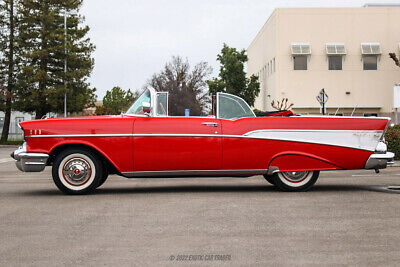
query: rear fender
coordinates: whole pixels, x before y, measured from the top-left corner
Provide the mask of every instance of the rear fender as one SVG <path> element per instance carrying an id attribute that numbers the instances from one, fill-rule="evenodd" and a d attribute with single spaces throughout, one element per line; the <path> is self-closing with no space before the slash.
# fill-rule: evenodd
<path id="1" fill-rule="evenodd" d="M 310 154 L 295 152 L 288 152 L 281 154 L 274 157 L 269 164 L 269 168 L 273 167 L 279 169 L 279 171 L 302 171 L 323 170 L 336 170 L 345 169 L 341 167 L 332 163 L 327 160 L 317 156 Z"/>

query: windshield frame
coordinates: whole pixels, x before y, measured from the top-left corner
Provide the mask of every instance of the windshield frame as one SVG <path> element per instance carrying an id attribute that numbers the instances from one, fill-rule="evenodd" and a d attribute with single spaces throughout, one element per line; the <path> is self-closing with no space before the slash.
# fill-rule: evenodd
<path id="1" fill-rule="evenodd" d="M 143 90 L 139 97 L 132 103 L 125 114 L 125 115 L 129 116 L 152 117 L 169 117 L 168 106 L 169 93 L 165 91 L 159 92 L 157 92 L 154 88 L 150 87 Z M 143 95 L 147 93 L 148 91 L 150 94 L 150 113 L 146 114 L 136 114 L 128 113 L 128 112 L 139 100 Z M 158 115 L 157 110 L 157 98 L 159 94 L 166 94 L 167 103 L 166 106 L 166 115 Z"/>
<path id="2" fill-rule="evenodd" d="M 220 115 L 220 96 L 226 96 L 239 99 L 242 100 L 249 109 L 254 117 L 256 117 L 255 113 L 254 112 L 245 100 L 238 96 L 231 94 L 220 92 L 217 93 L 216 102 L 216 118 L 221 119 L 231 120 L 235 120 L 243 118 L 253 118 L 251 117 L 235 117 L 227 119 L 228 118 L 221 118 Z M 242 105 L 239 103 L 238 103 L 241 108 L 243 109 Z M 238 102 L 237 100 L 233 99 L 234 101 Z"/>

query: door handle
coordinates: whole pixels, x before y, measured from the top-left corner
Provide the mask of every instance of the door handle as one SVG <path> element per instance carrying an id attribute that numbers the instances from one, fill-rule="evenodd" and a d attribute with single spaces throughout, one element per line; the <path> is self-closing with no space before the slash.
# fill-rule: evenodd
<path id="1" fill-rule="evenodd" d="M 206 126 L 213 127 L 217 127 L 218 125 L 218 123 L 210 122 L 204 122 L 201 124 Z"/>

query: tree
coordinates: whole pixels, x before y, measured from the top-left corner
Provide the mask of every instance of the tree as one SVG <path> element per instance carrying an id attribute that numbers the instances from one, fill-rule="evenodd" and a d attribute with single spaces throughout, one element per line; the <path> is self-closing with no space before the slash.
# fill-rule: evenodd
<path id="1" fill-rule="evenodd" d="M 0 100 L 0 107 L 5 113 L 5 118 L 0 141 L 3 142 L 7 141 L 8 137 L 11 118 L 11 114 L 13 99 L 13 95 L 15 91 L 16 81 L 15 77 L 18 71 L 19 53 L 17 42 L 18 35 L 17 26 L 18 21 L 15 11 L 20 2 L 16 0 L 3 0 L 0 5 L 0 89 L 1 93 Z"/>
<path id="2" fill-rule="evenodd" d="M 126 111 L 133 102 L 137 99 L 138 95 L 139 94 L 135 91 L 133 94 L 129 88 L 126 92 L 119 87 L 113 87 L 112 90 L 108 90 L 103 98 L 103 105 L 96 108 L 96 115 L 117 115 L 122 113 L 120 112 Z"/>
<path id="3" fill-rule="evenodd" d="M 288 110 L 295 104 L 291 103 L 289 105 L 288 98 L 284 98 L 280 101 L 275 101 L 274 99 L 271 103 L 271 106 L 275 109 L 279 111 Z"/>
<path id="4" fill-rule="evenodd" d="M 83 0 L 66 0 L 62 1 L 56 0 L 22 0 L 19 10 L 21 17 L 19 29 L 20 33 L 20 47 L 24 50 L 22 71 L 18 78 L 20 84 L 16 98 L 19 109 L 24 111 L 36 113 L 36 118 L 40 118 L 48 112 L 59 112 L 63 111 L 64 95 L 66 91 L 68 100 L 67 105 L 69 112 L 78 112 L 88 107 L 94 106 L 95 98 L 95 89 L 90 88 L 87 79 L 93 68 L 94 60 L 90 57 L 95 48 L 87 36 L 90 27 L 82 25 L 85 19 L 78 13 Z M 66 35 L 64 29 L 64 10 L 67 14 L 67 24 Z M 64 73 L 65 61 L 67 62 L 66 73 Z"/>
<path id="5" fill-rule="evenodd" d="M 173 56 L 171 61 L 167 63 L 161 72 L 152 76 L 145 86 L 145 88 L 152 87 L 157 91 L 165 91 L 169 92 L 169 114 L 173 116 L 181 116 L 185 115 L 185 109 L 190 109 L 190 115 L 198 116 L 206 114 L 210 99 L 207 92 L 207 87 L 206 78 L 211 74 L 212 70 L 206 62 L 200 62 L 194 66 L 193 70 L 190 69 L 190 65 L 187 59 L 183 60 L 180 56 Z"/>
<path id="6" fill-rule="evenodd" d="M 217 59 L 221 65 L 220 67 L 219 78 L 215 78 L 211 80 L 207 81 L 210 93 L 215 94 L 218 92 L 224 92 L 236 95 L 242 98 L 251 106 L 253 106 L 256 98 L 260 91 L 260 85 L 258 81 L 258 77 L 254 75 L 250 76 L 250 78 L 246 78 L 246 74 L 244 70 L 244 65 L 248 60 L 245 49 L 238 52 L 236 48 L 232 48 L 225 44 L 224 45 L 219 55 L 218 53 Z"/>

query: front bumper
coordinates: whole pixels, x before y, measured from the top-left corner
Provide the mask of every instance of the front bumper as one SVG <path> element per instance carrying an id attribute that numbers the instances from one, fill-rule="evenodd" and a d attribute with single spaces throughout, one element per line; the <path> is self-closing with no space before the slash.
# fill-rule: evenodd
<path id="1" fill-rule="evenodd" d="M 10 156 L 16 160 L 15 164 L 20 171 L 27 172 L 39 172 L 43 171 L 46 165 L 49 155 L 44 153 L 30 153 L 26 152 L 26 143 L 24 143 L 24 144 L 12 153 Z"/>

